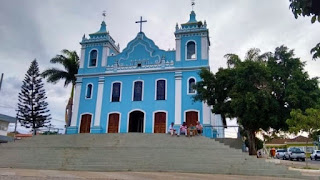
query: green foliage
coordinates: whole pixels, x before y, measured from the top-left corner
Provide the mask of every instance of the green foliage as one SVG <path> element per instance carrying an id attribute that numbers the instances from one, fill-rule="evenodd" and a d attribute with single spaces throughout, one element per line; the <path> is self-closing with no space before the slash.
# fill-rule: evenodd
<path id="1" fill-rule="evenodd" d="M 26 74 L 21 87 L 21 92 L 19 93 L 18 100 L 19 100 L 17 117 L 22 126 L 33 129 L 33 133 L 36 134 L 36 129 L 41 127 L 45 127 L 50 121 L 50 117 L 49 110 L 47 110 L 48 103 L 45 101 L 47 97 L 45 91 L 43 87 L 44 85 L 40 76 L 37 60 L 33 60 L 30 67 Z"/>
<path id="2" fill-rule="evenodd" d="M 243 127 L 246 133 L 250 143 L 249 151 L 250 155 L 255 153 L 255 134 L 258 130 L 262 129 L 266 131 L 270 128 L 277 130 L 287 130 L 288 128 L 286 121 L 290 115 L 290 110 L 299 108 L 303 110 L 316 106 L 320 93 L 318 86 L 318 82 L 316 78 L 310 79 L 308 75 L 304 70 L 304 65 L 299 58 L 295 58 L 293 51 L 284 46 L 275 49 L 274 53 L 269 52 L 260 55 L 260 50 L 255 48 L 249 50 L 244 61 L 241 61 L 236 54 L 226 54 L 228 68 L 220 68 L 216 74 L 211 73 L 208 69 L 202 69 L 199 76 L 204 80 L 196 83 L 195 87 L 198 93 L 194 96 L 194 100 L 206 101 L 208 105 L 213 106 L 212 112 L 222 115 L 224 122 L 226 117 L 236 117 L 238 121 Z"/>
<path id="3" fill-rule="evenodd" d="M 315 60 L 319 58 L 320 58 L 320 43 L 319 43 L 313 48 L 312 48 L 310 52 L 313 56 L 312 55 L 313 60 Z"/>
<path id="4" fill-rule="evenodd" d="M 64 87 L 68 86 L 68 84 L 73 83 L 71 84 L 75 85 L 76 79 L 75 75 L 78 73 L 79 65 L 79 58 L 76 52 L 77 51 L 70 51 L 65 49 L 61 51 L 63 55 L 57 55 L 49 61 L 54 64 L 62 64 L 65 70 L 61 70 L 56 68 L 51 68 L 46 70 L 42 73 L 42 77 L 47 78 L 47 82 L 54 83 L 54 84 L 58 82 L 60 80 L 65 80 Z"/>
<path id="5" fill-rule="evenodd" d="M 288 118 L 286 122 L 289 126 L 289 132 L 297 134 L 298 133 L 301 131 L 308 132 L 309 134 L 310 135 L 320 130 L 320 121 L 319 123 L 320 117 L 320 109 L 316 109 L 310 108 L 303 111 L 299 109 L 293 109 L 290 114 L 291 118 L 289 120 Z"/>
<path id="6" fill-rule="evenodd" d="M 296 19 L 300 16 L 312 16 L 311 21 L 311 23 L 315 23 L 317 19 L 319 23 L 320 21 L 320 4 L 319 0 L 289 0 L 290 2 L 290 6 L 289 6 L 293 13 Z"/>

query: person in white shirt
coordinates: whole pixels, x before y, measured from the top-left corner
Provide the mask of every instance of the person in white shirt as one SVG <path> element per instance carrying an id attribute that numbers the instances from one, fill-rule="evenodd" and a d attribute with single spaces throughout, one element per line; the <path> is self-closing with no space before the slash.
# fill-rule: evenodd
<path id="1" fill-rule="evenodd" d="M 172 122 L 168 129 L 168 133 L 169 131 L 171 135 L 172 136 L 176 134 L 176 129 L 174 129 L 174 123 Z"/>

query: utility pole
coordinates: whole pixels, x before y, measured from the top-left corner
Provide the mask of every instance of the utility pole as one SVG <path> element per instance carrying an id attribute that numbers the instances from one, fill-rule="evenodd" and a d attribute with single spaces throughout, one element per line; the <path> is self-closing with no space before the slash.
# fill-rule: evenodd
<path id="1" fill-rule="evenodd" d="M 21 111 L 17 110 L 16 109 L 17 112 L 15 125 L 14 134 L 14 143 L 16 139 L 16 135 L 17 131 L 16 133 L 17 129 L 17 125 L 18 117 L 18 113 Z"/>
<path id="2" fill-rule="evenodd" d="M 0 90 L 1 92 L 1 88 L 3 79 L 4 73 L 1 74 L 0 83 Z"/>

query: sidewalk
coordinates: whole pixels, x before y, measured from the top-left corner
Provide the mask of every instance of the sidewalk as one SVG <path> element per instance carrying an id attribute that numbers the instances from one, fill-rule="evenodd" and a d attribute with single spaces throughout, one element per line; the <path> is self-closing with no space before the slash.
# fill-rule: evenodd
<path id="1" fill-rule="evenodd" d="M 81 180 L 85 179 L 98 180 L 106 179 L 107 180 L 147 180 L 151 179 L 158 180 L 168 179 L 183 180 L 192 180 L 196 179 L 207 180 L 255 180 L 257 179 L 262 180 L 294 180 L 291 178 L 267 177 L 249 176 L 231 175 L 209 174 L 182 173 L 168 172 L 98 172 L 76 171 L 67 171 L 45 170 L 19 169 L 0 168 L 0 180 Z M 318 179 L 318 177 L 309 177 L 312 179 Z"/>

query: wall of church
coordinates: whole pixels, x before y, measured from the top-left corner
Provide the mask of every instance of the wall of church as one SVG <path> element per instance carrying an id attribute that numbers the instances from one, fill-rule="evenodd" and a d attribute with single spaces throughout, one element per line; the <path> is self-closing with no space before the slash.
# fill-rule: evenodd
<path id="1" fill-rule="evenodd" d="M 193 102 L 193 100 L 192 96 L 196 94 L 190 93 L 188 91 L 189 89 L 188 82 L 190 78 L 194 78 L 196 81 L 196 82 L 200 81 L 200 78 L 198 74 L 198 71 L 186 71 L 182 73 L 182 110 L 181 114 L 182 113 L 181 117 L 182 117 L 181 121 L 184 122 L 186 119 L 186 112 L 192 110 L 198 111 L 200 120 L 199 118 L 200 123 L 203 123 L 202 102 L 198 101 L 197 102 Z"/>

